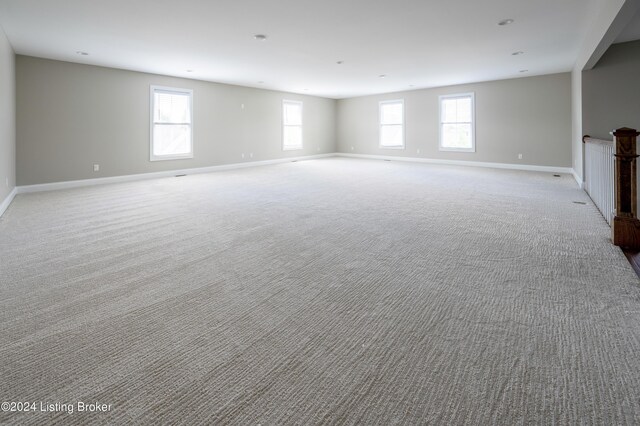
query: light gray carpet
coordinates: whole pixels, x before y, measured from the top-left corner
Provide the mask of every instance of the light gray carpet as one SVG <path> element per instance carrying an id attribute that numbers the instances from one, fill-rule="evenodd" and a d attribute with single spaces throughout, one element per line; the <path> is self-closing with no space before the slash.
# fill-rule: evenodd
<path id="1" fill-rule="evenodd" d="M 280 424 L 640 424 L 640 283 L 619 249 L 609 245 L 609 227 L 571 177 L 537 173 L 334 158 L 241 170 L 18 196 L 0 222 L 0 400 L 56 403 L 99 402 L 113 405 L 109 413 L 0 413 L 0 421 L 10 423 L 139 423 L 271 425 Z"/>

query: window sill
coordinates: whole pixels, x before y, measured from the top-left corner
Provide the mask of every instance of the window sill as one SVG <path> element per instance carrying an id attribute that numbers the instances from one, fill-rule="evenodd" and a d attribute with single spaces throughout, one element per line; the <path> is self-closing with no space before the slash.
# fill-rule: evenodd
<path id="1" fill-rule="evenodd" d="M 187 155 L 164 156 L 154 156 L 150 157 L 150 161 L 161 161 L 176 160 L 193 159 L 193 154 L 189 154 Z"/>
<path id="2" fill-rule="evenodd" d="M 449 148 L 439 147 L 439 151 L 444 152 L 455 152 L 470 153 L 474 153 L 476 152 L 475 148 Z"/>

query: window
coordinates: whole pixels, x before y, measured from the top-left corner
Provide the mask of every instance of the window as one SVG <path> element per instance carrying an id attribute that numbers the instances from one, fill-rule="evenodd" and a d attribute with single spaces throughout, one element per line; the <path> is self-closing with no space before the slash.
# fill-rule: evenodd
<path id="1" fill-rule="evenodd" d="M 403 100 L 395 100 L 391 101 L 383 101 L 379 103 L 380 143 L 380 148 L 404 149 L 404 105 Z"/>
<path id="2" fill-rule="evenodd" d="M 442 151 L 452 151 L 475 152 L 474 106 L 475 102 L 473 93 L 449 95 L 439 97 L 440 105 L 440 140 L 439 149 Z"/>
<path id="3" fill-rule="evenodd" d="M 192 99 L 193 91 L 186 89 L 177 89 L 165 87 L 151 86 L 151 144 L 150 161 L 193 158 L 192 127 Z"/>
<path id="4" fill-rule="evenodd" d="M 283 150 L 295 150 L 303 148 L 302 127 L 303 106 L 302 102 L 297 101 L 283 100 Z"/>

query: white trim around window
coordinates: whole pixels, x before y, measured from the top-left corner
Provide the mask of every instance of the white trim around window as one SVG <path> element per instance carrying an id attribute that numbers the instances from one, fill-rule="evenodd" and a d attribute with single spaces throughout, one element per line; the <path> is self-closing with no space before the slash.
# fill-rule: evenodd
<path id="1" fill-rule="evenodd" d="M 472 91 L 471 93 L 465 93 L 439 96 L 439 151 L 472 152 L 476 152 L 475 137 L 475 95 Z"/>
<path id="2" fill-rule="evenodd" d="M 185 159 L 193 158 L 193 90 L 151 85 L 150 90 L 150 161 Z"/>
<path id="3" fill-rule="evenodd" d="M 386 149 L 405 149 L 404 116 L 404 99 L 379 101 L 379 148 Z"/>
<path id="4" fill-rule="evenodd" d="M 291 100 L 283 100 L 282 105 L 282 151 L 299 150 L 303 149 L 303 102 Z"/>

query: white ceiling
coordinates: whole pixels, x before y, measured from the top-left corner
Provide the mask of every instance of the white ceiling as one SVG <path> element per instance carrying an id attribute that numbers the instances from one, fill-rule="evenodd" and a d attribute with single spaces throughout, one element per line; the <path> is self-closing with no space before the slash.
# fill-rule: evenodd
<path id="1" fill-rule="evenodd" d="M 568 71 L 572 68 L 588 27 L 589 12 L 598 0 L 270 0 L 0 0 L 0 21 L 16 53 L 60 60 L 336 98 Z M 512 25 L 498 26 L 498 21 L 507 18 L 515 19 Z M 262 42 L 254 40 L 254 34 L 266 34 L 268 39 Z M 90 56 L 79 56 L 76 51 L 86 51 Z M 515 51 L 524 51 L 523 55 L 513 56 Z"/>

